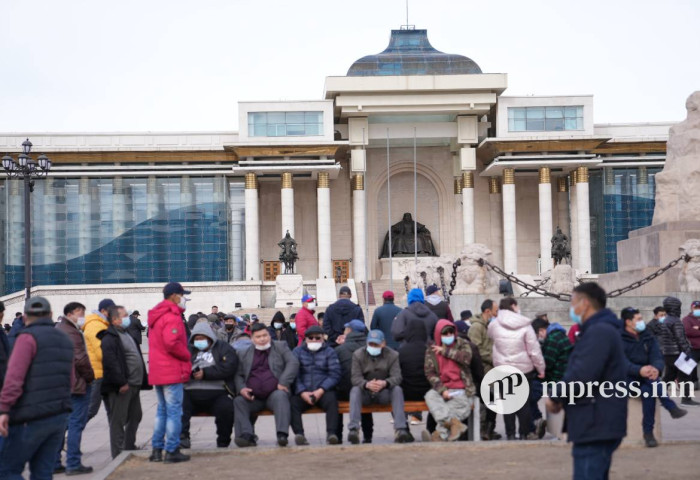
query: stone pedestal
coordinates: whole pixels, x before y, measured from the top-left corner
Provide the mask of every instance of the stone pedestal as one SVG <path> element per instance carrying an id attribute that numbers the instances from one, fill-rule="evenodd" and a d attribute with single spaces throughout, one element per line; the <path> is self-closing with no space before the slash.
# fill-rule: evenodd
<path id="1" fill-rule="evenodd" d="M 333 303 L 337 300 L 336 289 L 336 285 L 333 279 L 324 278 L 322 279 L 316 279 L 316 295 L 317 305 L 320 307 L 325 307 Z"/>
<path id="2" fill-rule="evenodd" d="M 285 275 L 278 275 L 276 278 L 276 293 L 275 308 L 282 308 L 290 306 L 295 307 L 301 307 L 301 300 L 304 293 L 303 280 L 301 275 L 293 274 L 289 274 Z"/>
<path id="3" fill-rule="evenodd" d="M 618 242 L 617 246 L 618 264 L 618 272 L 600 275 L 599 282 L 607 291 L 626 286 L 647 276 L 680 256 L 679 247 L 683 245 L 687 240 L 700 238 L 700 221 L 676 221 L 661 223 L 630 232 L 629 239 Z M 634 291 L 633 295 L 664 295 L 668 292 L 676 292 L 681 291 L 679 280 L 682 265 L 679 265 L 642 287 Z"/>

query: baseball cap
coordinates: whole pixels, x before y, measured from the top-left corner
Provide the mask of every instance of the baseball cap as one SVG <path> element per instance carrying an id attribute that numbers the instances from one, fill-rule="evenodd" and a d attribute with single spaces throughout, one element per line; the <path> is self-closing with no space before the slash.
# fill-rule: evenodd
<path id="1" fill-rule="evenodd" d="M 171 282 L 164 286 L 163 293 L 165 298 L 169 297 L 174 294 L 178 294 L 183 295 L 191 294 L 191 291 L 184 289 L 180 283 L 176 282 Z"/>
<path id="2" fill-rule="evenodd" d="M 431 295 L 438 291 L 440 289 L 434 283 L 426 288 L 426 293 L 427 295 Z"/>
<path id="3" fill-rule="evenodd" d="M 315 325 L 310 327 L 305 331 L 305 337 L 309 337 L 311 335 L 323 335 L 324 333 L 323 329 L 320 327 Z"/>
<path id="4" fill-rule="evenodd" d="M 113 300 L 108 298 L 102 300 L 101 300 L 98 306 L 98 311 L 106 310 L 107 309 L 116 305 Z"/>
<path id="5" fill-rule="evenodd" d="M 347 286 L 340 287 L 339 294 L 343 294 L 352 295 L 351 289 Z"/>
<path id="6" fill-rule="evenodd" d="M 132 313 L 133 316 L 140 316 L 140 314 L 138 310 L 134 310 Z"/>
<path id="7" fill-rule="evenodd" d="M 694 301 L 693 301 L 691 305 L 691 309 L 696 309 L 700 308 L 700 301 L 696 301 L 698 300 Z"/>
<path id="8" fill-rule="evenodd" d="M 382 298 L 385 300 L 393 300 L 394 298 L 394 293 L 391 291 L 387 290 L 382 294 Z"/>
<path id="9" fill-rule="evenodd" d="M 367 339 L 367 343 L 373 343 L 380 344 L 385 341 L 385 337 L 384 333 L 380 330 L 373 330 L 369 332 Z"/>
<path id="10" fill-rule="evenodd" d="M 350 328 L 354 331 L 360 332 L 364 332 L 366 328 L 365 324 L 362 320 L 356 319 L 354 319 L 344 325 L 345 328 Z"/>
<path id="11" fill-rule="evenodd" d="M 302 297 L 302 303 L 310 302 L 314 300 L 315 300 L 313 296 L 307 294 Z"/>
<path id="12" fill-rule="evenodd" d="M 39 315 L 42 314 L 47 314 L 51 311 L 51 307 L 47 299 L 43 297 L 37 296 L 28 299 L 25 304 L 24 311 L 27 314 Z"/>

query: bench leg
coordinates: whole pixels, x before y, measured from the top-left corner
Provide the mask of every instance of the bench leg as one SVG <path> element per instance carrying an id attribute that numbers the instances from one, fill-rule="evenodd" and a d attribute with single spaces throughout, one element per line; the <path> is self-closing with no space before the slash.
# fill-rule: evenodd
<path id="1" fill-rule="evenodd" d="M 472 412 L 469 418 L 468 424 L 469 428 L 469 432 L 468 436 L 471 441 L 476 442 L 481 442 L 480 427 L 480 401 L 478 396 L 476 396 L 474 401 L 473 408 Z"/>

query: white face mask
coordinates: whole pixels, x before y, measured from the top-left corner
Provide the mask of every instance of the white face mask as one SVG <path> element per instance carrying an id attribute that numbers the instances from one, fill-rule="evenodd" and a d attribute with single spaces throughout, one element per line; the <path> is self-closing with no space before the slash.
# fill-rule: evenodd
<path id="1" fill-rule="evenodd" d="M 273 322 L 273 327 L 278 330 L 282 329 L 283 325 L 284 324 L 280 323 L 275 322 L 274 324 Z"/>
<path id="2" fill-rule="evenodd" d="M 271 344 L 269 341 L 267 344 L 263 345 L 255 345 L 255 349 L 260 351 L 264 351 L 269 349 L 270 347 L 271 349 Z"/>
<path id="3" fill-rule="evenodd" d="M 316 306 L 316 303 L 314 302 L 309 302 L 307 306 L 308 309 L 311 310 L 315 310 Z"/>
<path id="4" fill-rule="evenodd" d="M 310 342 L 312 343 L 307 342 L 307 347 L 310 351 L 315 352 L 317 351 L 322 347 L 323 343 L 321 342 Z"/>
<path id="5" fill-rule="evenodd" d="M 77 320 L 76 325 L 79 327 L 83 327 L 85 323 L 85 317 L 79 317 Z"/>
<path id="6" fill-rule="evenodd" d="M 186 305 L 189 300 L 189 299 L 183 296 L 182 295 L 180 303 L 178 305 L 184 310 L 186 310 Z"/>

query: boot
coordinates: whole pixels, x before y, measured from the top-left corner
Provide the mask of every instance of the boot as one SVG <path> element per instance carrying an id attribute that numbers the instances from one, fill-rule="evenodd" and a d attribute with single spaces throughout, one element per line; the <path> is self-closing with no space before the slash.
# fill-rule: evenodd
<path id="1" fill-rule="evenodd" d="M 483 441 L 487 441 L 491 440 L 490 436 L 491 422 L 485 422 L 480 425 L 480 432 L 481 440 Z"/>
<path id="2" fill-rule="evenodd" d="M 179 447 L 172 452 L 168 452 L 166 451 L 163 463 L 167 464 L 185 462 L 190 460 L 190 456 L 181 453 Z"/>
<path id="3" fill-rule="evenodd" d="M 449 430 L 448 441 L 454 441 L 458 440 L 463 433 L 467 430 L 467 426 L 462 423 L 458 418 L 453 417 L 444 424 Z"/>
<path id="4" fill-rule="evenodd" d="M 646 447 L 651 448 L 657 447 L 659 445 L 658 444 L 653 434 L 654 433 L 644 433 L 644 439 Z"/>
<path id="5" fill-rule="evenodd" d="M 163 453 L 162 449 L 153 449 L 149 459 L 150 462 L 161 462 L 163 461 L 163 457 L 162 453 Z"/>
<path id="6" fill-rule="evenodd" d="M 689 412 L 686 410 L 678 407 L 669 411 L 670 414 L 673 419 L 677 419 L 683 417 Z"/>
<path id="7" fill-rule="evenodd" d="M 495 422 L 487 422 L 486 425 L 486 430 L 487 440 L 499 440 L 503 437 L 500 434 L 495 432 L 495 426 L 496 426 Z"/>
<path id="8" fill-rule="evenodd" d="M 434 431 L 430 437 L 430 440 L 433 442 L 440 442 L 445 441 L 440 434 L 440 432 L 436 430 L 437 431 Z"/>

